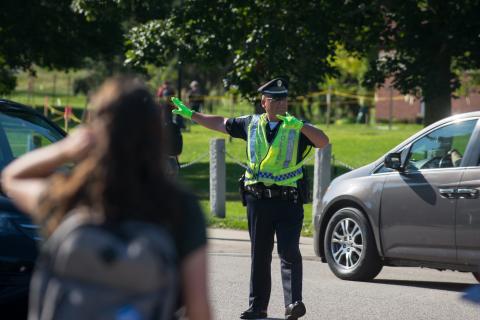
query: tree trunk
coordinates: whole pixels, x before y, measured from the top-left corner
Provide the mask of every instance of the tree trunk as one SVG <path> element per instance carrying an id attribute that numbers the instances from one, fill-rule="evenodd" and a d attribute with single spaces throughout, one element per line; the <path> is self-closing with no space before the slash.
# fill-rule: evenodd
<path id="1" fill-rule="evenodd" d="M 426 85 L 422 89 L 425 106 L 425 110 L 424 125 L 427 126 L 439 120 L 451 115 L 451 72 L 450 68 L 451 62 L 451 57 L 447 55 L 436 56 L 437 62 L 433 70 L 426 75 Z"/>

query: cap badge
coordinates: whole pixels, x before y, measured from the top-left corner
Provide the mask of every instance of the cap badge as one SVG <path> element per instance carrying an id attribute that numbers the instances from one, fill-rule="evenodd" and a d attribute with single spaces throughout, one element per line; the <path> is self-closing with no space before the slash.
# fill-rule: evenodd
<path id="1" fill-rule="evenodd" d="M 282 86 L 282 81 L 280 80 L 277 81 L 277 86 L 280 87 Z"/>

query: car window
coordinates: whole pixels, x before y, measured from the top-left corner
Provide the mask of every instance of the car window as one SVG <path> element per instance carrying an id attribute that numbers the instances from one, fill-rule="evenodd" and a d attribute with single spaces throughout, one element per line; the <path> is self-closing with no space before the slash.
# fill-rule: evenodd
<path id="1" fill-rule="evenodd" d="M 459 167 L 467 146 L 468 142 L 473 131 L 477 120 L 475 119 L 460 122 L 456 122 L 442 127 L 431 132 L 421 138 L 412 144 L 409 155 L 409 159 L 406 166 L 406 170 L 414 170 L 440 168 Z"/>
<path id="2" fill-rule="evenodd" d="M 28 152 L 40 147 L 46 146 L 63 138 L 63 135 L 41 118 L 33 114 L 29 114 L 20 112 L 10 112 L 6 113 L 2 112 L 0 115 L 0 125 L 1 129 L 0 146 L 1 151 L 0 164 L 0 169 L 14 159 Z"/>

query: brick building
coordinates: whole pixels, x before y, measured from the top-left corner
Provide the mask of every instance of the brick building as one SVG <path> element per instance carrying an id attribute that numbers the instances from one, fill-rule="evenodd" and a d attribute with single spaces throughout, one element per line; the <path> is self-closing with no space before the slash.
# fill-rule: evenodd
<path id="1" fill-rule="evenodd" d="M 392 117 L 394 121 L 401 121 L 414 122 L 422 118 L 423 118 L 423 108 L 421 102 L 413 96 L 400 94 L 397 90 L 388 88 L 390 82 L 387 82 L 385 86 L 376 90 L 375 116 L 377 121 L 388 121 L 390 116 L 390 100 L 392 100 Z M 452 114 L 464 113 L 467 112 L 480 110 L 480 94 L 477 92 L 465 97 L 460 97 L 456 99 L 452 98 Z M 391 95 L 393 99 L 389 99 Z"/>

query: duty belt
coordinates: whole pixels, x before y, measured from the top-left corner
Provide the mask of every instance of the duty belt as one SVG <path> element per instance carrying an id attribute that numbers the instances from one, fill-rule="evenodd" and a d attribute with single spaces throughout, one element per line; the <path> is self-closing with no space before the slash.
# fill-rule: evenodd
<path id="1" fill-rule="evenodd" d="M 285 187 L 279 186 L 270 188 L 265 186 L 261 184 L 254 184 L 245 186 L 245 191 L 254 196 L 258 199 L 278 199 L 289 200 L 297 202 L 299 194 L 297 188 L 293 187 Z"/>

